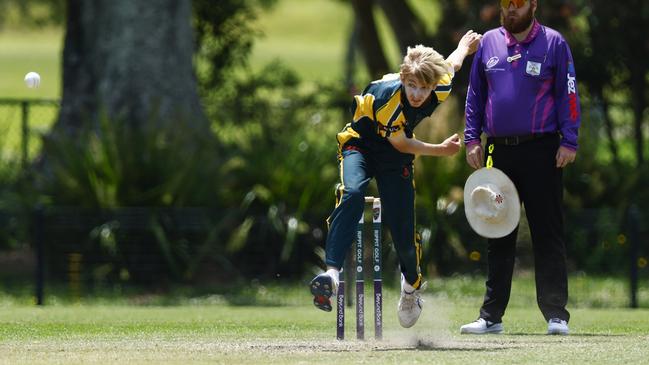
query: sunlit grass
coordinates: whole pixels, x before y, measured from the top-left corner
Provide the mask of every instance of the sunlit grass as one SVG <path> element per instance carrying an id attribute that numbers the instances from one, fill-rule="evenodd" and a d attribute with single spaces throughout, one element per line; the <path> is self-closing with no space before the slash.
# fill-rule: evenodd
<path id="1" fill-rule="evenodd" d="M 478 307 L 477 295 L 482 289 L 482 278 L 458 277 L 433 282 L 432 288 L 424 296 L 424 311 L 417 325 L 410 329 L 400 328 L 396 315 L 397 291 L 393 288 L 386 289 L 384 299 L 384 341 L 373 341 L 371 296 L 366 299 L 366 342 L 355 340 L 354 307 L 349 308 L 346 320 L 348 341 L 335 341 L 335 315 L 314 309 L 305 285 L 264 285 L 253 282 L 238 294 L 206 294 L 194 297 L 178 296 L 176 305 L 135 304 L 127 300 L 101 304 L 55 304 L 40 308 L 30 305 L 4 302 L 0 314 L 0 364 L 121 364 L 144 363 L 185 364 L 302 364 L 361 363 L 384 364 L 406 363 L 465 364 L 536 364 L 541 363 L 586 364 L 644 363 L 649 353 L 646 343 L 649 324 L 649 310 L 617 308 L 596 309 L 585 307 L 571 308 L 571 335 L 566 337 L 545 336 L 546 325 L 534 301 L 527 292 L 533 289 L 529 278 L 517 278 L 511 303 L 504 318 L 505 334 L 492 336 L 459 336 L 459 326 L 476 318 Z M 610 285 L 597 278 L 587 291 L 575 290 L 573 296 L 609 290 Z"/>
<path id="2" fill-rule="evenodd" d="M 61 54 L 63 39 L 63 30 L 59 28 L 50 28 L 39 30 L 3 30 L 0 34 L 0 83 L 0 98 L 37 98 L 56 99 L 60 97 L 61 85 Z M 24 75 L 30 71 L 38 72 L 41 76 L 41 86 L 37 89 L 28 89 L 23 82 Z"/>
<path id="3" fill-rule="evenodd" d="M 326 0 L 301 1 L 297 0 L 280 1 L 268 11 L 260 15 L 256 28 L 262 32 L 263 36 L 255 42 L 251 59 L 251 63 L 254 68 L 260 69 L 270 61 L 278 59 L 295 69 L 304 79 L 311 79 L 323 77 L 330 78 L 340 78 L 342 74 L 344 57 L 346 50 L 347 39 L 352 28 L 352 17 L 351 6 L 343 2 Z"/>
<path id="4" fill-rule="evenodd" d="M 2 145 L 0 149 L 0 159 L 4 161 L 21 161 L 23 152 L 22 147 L 24 143 L 22 131 L 23 107 L 18 102 L 24 100 L 47 99 L 58 100 L 61 95 L 61 55 L 63 39 L 63 30 L 59 28 L 49 28 L 45 29 L 6 29 L 0 32 L 0 86 L 0 99 L 16 100 L 16 103 L 0 102 L 0 141 Z M 54 105 L 30 104 L 28 112 L 29 139 L 27 143 L 27 158 L 32 159 L 40 148 L 40 140 L 39 135 L 47 131 L 54 121 L 59 109 Z M 39 73 L 41 77 L 40 88 L 32 89 L 27 88 L 23 80 L 25 75 L 28 71 L 34 71 Z"/>
<path id="5" fill-rule="evenodd" d="M 354 21 L 352 8 L 349 2 L 325 0 L 311 0 L 307 2 L 296 0 L 281 0 L 268 11 L 261 13 L 256 28 L 265 35 L 256 41 L 251 59 L 253 67 L 260 68 L 271 60 L 278 59 L 292 67 L 307 81 L 320 80 L 342 80 L 344 73 L 344 62 Z M 390 67 L 397 70 L 403 50 L 399 49 L 394 32 L 390 27 L 384 13 L 375 5 L 374 13 L 381 42 Z M 434 34 L 441 19 L 441 14 L 437 4 L 433 2 L 409 1 L 413 9 L 427 26 L 427 31 Z M 357 50 L 356 61 L 356 72 L 354 76 L 358 81 L 365 82 L 370 81 L 361 54 Z"/>

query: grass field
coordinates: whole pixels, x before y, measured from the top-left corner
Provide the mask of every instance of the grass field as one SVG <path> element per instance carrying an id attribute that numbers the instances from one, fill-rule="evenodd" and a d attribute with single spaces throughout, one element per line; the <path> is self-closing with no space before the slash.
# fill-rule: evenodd
<path id="1" fill-rule="evenodd" d="M 84 307 L 4 308 L 0 314 L 0 364 L 122 364 L 152 363 L 161 364 L 346 364 L 351 363 L 374 364 L 540 364 L 636 364 L 645 363 L 649 353 L 648 341 L 649 311 L 580 309 L 573 311 L 572 335 L 565 337 L 547 336 L 543 334 L 545 327 L 536 308 L 513 308 L 507 313 L 506 335 L 464 336 L 456 334 L 458 326 L 475 315 L 475 308 L 447 302 L 429 297 L 422 317 L 416 326 L 408 330 L 398 328 L 393 308 L 397 297 L 392 295 L 387 302 L 384 341 L 335 341 L 333 313 L 319 312 L 310 306 L 272 307 L 237 307 L 220 305 L 167 307 L 132 307 L 114 306 Z M 353 337 L 352 326 L 348 323 L 349 335 Z"/>
<path id="2" fill-rule="evenodd" d="M 322 80 L 342 80 L 344 71 L 344 61 L 353 24 L 352 6 L 344 2 L 327 0 L 311 0 L 307 2 L 298 0 L 280 0 L 269 10 L 261 13 L 255 27 L 262 35 L 255 43 L 250 61 L 254 69 L 259 69 L 272 60 L 279 60 L 298 72 L 305 81 Z M 377 8 L 374 12 L 381 42 L 390 65 L 396 70 L 400 62 L 402 50 L 398 48 L 395 37 L 383 13 Z M 409 1 L 413 8 L 423 20 L 432 34 L 436 31 L 440 16 L 437 5 L 433 2 Z M 358 53 L 357 57 L 357 78 L 364 83 L 369 77 Z M 453 50 L 442 50 L 447 53 Z"/>
<path id="3" fill-rule="evenodd" d="M 280 0 L 269 10 L 261 12 L 258 20 L 254 27 L 262 36 L 256 40 L 250 60 L 253 69 L 259 70 L 270 61 L 279 60 L 296 70 L 304 80 L 338 79 L 342 77 L 343 61 L 352 21 L 351 6 L 338 1 L 324 0 L 314 0 L 306 2 L 295 0 Z M 60 27 L 46 29 L 4 29 L 0 34 L 0 82 L 0 98 L 59 98 L 61 94 L 61 53 L 63 45 L 64 30 Z M 42 81 L 40 89 L 27 89 L 23 82 L 23 76 L 29 71 L 35 71 L 41 74 Z M 387 41 L 387 51 L 393 61 L 397 62 L 398 51 L 393 42 Z M 386 38 L 393 37 L 383 29 L 382 36 Z M 385 24 L 385 20 L 380 18 L 381 24 Z"/>
<path id="4" fill-rule="evenodd" d="M 326 0 L 314 0 L 307 2 L 296 0 L 279 0 L 275 6 L 261 12 L 255 27 L 263 35 L 256 40 L 250 60 L 253 69 L 258 70 L 273 60 L 279 60 L 293 69 L 307 82 L 322 80 L 338 80 L 342 79 L 343 60 L 352 20 L 351 6 L 341 2 Z M 0 35 L 0 99 L 59 99 L 61 95 L 61 69 L 64 29 L 55 27 L 43 29 L 25 28 L 13 22 L 11 26 L 4 28 Z M 21 149 L 21 110 L 18 104 L 0 104 L 0 144 L 0 160 L 16 161 Z M 30 110 L 30 125 L 36 133 L 47 132 L 58 112 L 57 108 L 35 107 Z M 24 85 L 23 78 L 28 71 L 36 71 L 42 76 L 41 85 L 38 89 L 29 89 Z M 40 147 L 40 139 L 34 134 L 30 140 L 29 155 L 33 157 Z M 394 43 L 387 42 L 389 51 L 395 63 L 398 52 L 394 47 Z M 364 70 L 360 67 L 359 78 L 368 79 L 363 74 Z M 383 37 L 392 36 L 383 30 Z M 384 18 L 380 23 L 385 24 Z"/>
<path id="5" fill-rule="evenodd" d="M 41 98 L 51 99 L 60 97 L 61 61 L 61 54 L 63 39 L 63 30 L 58 29 L 32 30 L 5 30 L 0 33 L 0 47 L 2 51 L 0 58 L 0 98 L 26 98 L 30 99 Z M 28 89 L 23 82 L 24 75 L 30 71 L 37 71 L 41 76 L 41 86 L 37 89 Z"/>
<path id="6" fill-rule="evenodd" d="M 59 99 L 61 94 L 61 54 L 63 39 L 63 32 L 59 27 L 50 29 L 6 30 L 0 31 L 0 87 L 0 99 L 32 100 L 37 99 Z M 20 104 L 15 104 L 3 101 L 0 105 L 0 161 L 18 161 L 22 145 L 21 126 L 22 110 Z M 33 157 L 40 148 L 40 139 L 38 135 L 47 131 L 55 119 L 59 108 L 49 104 L 33 104 L 29 110 L 29 126 L 31 130 L 28 152 L 29 157 Z M 23 79 L 25 74 L 30 71 L 38 72 L 41 76 L 41 83 L 38 89 L 30 89 L 25 86 Z"/>
<path id="7" fill-rule="evenodd" d="M 343 73 L 344 61 L 348 40 L 353 24 L 353 15 L 351 6 L 343 2 L 328 0 L 311 0 L 307 2 L 298 0 L 279 0 L 270 9 L 261 11 L 254 27 L 261 35 L 255 42 L 250 60 L 254 69 L 260 69 L 269 62 L 278 59 L 297 71 L 304 80 L 341 79 Z M 0 97 L 25 98 L 60 98 L 61 54 L 63 45 L 64 31 L 61 27 L 40 28 L 26 28 L 15 20 L 0 32 L 0 81 Z M 397 68 L 401 52 L 396 45 L 395 38 L 388 26 L 384 15 L 380 10 L 375 10 L 379 34 L 387 56 L 392 66 Z M 434 33 L 441 16 L 434 2 L 409 1 L 428 27 L 429 32 Z M 40 73 L 42 77 L 41 87 L 35 91 L 24 87 L 23 78 L 28 71 L 35 71 Z M 359 77 L 366 77 L 364 67 L 359 67 Z M 441 50 L 447 53 L 452 50 Z"/>
<path id="8" fill-rule="evenodd" d="M 236 296 L 212 295 L 178 298 L 174 305 L 160 306 L 160 298 L 132 297 L 109 301 L 99 298 L 89 298 L 80 304 L 53 304 L 41 308 L 10 302 L 0 294 L 0 364 L 7 364 L 303 364 L 432 364 L 641 364 L 649 357 L 649 309 L 627 309 L 613 306 L 624 301 L 613 288 L 623 286 L 621 280 L 571 278 L 571 336 L 545 336 L 546 326 L 535 304 L 532 280 L 524 275 L 515 281 L 511 305 L 504 319 L 505 334 L 484 336 L 458 335 L 459 325 L 476 318 L 483 279 L 457 278 L 435 281 L 425 296 L 424 312 L 416 326 L 410 329 L 400 329 L 396 317 L 397 290 L 386 290 L 384 298 L 384 341 L 373 341 L 371 302 L 366 301 L 366 342 L 355 340 L 353 307 L 347 317 L 347 336 L 352 340 L 335 341 L 334 314 L 313 309 L 305 286 L 254 286 Z M 591 302 L 584 298 L 593 295 L 608 299 L 604 304 L 612 307 L 598 309 L 578 304 Z M 641 289 L 645 304 L 649 290 L 646 286 Z"/>

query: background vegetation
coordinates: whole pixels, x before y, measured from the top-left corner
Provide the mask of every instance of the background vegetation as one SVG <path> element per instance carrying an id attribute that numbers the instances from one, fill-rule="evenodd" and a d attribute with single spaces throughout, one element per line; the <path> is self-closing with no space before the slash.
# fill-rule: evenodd
<path id="1" fill-rule="evenodd" d="M 306 278 L 321 267 L 326 226 L 324 220 L 333 206 L 333 188 L 338 177 L 334 134 L 348 119 L 350 95 L 378 76 L 371 60 L 383 59 L 391 72 L 397 68 L 407 38 L 433 45 L 447 55 L 467 28 L 483 32 L 498 24 L 497 4 L 480 1 L 405 1 L 412 13 L 412 29 L 394 32 L 395 13 L 389 11 L 392 1 L 289 0 L 193 1 L 192 23 L 196 36 L 194 60 L 198 89 L 211 134 L 193 133 L 175 125 L 144 125 L 135 130 L 104 115 L 98 124 L 80 129 L 74 144 L 47 132 L 57 117 L 50 112 L 30 116 L 33 133 L 44 132 L 44 147 L 30 155 L 31 165 L 23 169 L 16 153 L 8 153 L 0 166 L 1 202 L 7 213 L 0 247 L 8 253 L 32 248 L 34 244 L 34 208 L 43 207 L 48 258 L 52 277 L 66 281 L 72 252 L 84 255 L 81 283 L 113 282 L 146 284 L 204 282 L 219 284 L 257 279 L 264 281 Z M 646 135 L 648 74 L 644 59 L 630 52 L 647 52 L 647 41 L 635 39 L 642 26 L 621 29 L 620 24 L 640 24 L 648 17 L 644 2 L 636 2 L 634 11 L 596 0 L 541 1 L 539 20 L 562 31 L 570 43 L 576 60 L 583 115 L 578 161 L 565 172 L 570 265 L 573 273 L 626 275 L 632 267 L 644 278 L 649 277 L 646 216 L 649 205 Z M 485 242 L 471 231 L 464 218 L 461 190 L 470 171 L 461 155 L 446 159 L 419 159 L 416 166 L 418 227 L 424 238 L 426 273 L 429 277 L 484 273 Z M 13 98 L 61 98 L 62 77 L 60 68 L 66 1 L 33 1 L 23 9 L 19 2 L 2 2 L 8 7 L 0 37 L 0 46 L 6 50 L 0 58 L 0 94 Z M 463 129 L 462 110 L 470 59 L 458 75 L 454 94 L 416 134 L 433 142 Z M 369 55 L 355 32 L 375 31 L 382 53 Z M 43 75 L 43 88 L 29 91 L 22 86 L 21 76 L 34 69 Z M 532 268 L 529 239 L 522 228 L 519 257 L 521 269 Z M 369 4 L 376 28 L 358 27 L 367 15 L 354 10 L 356 5 Z M 20 113 L 6 106 L 0 113 L 3 123 L 15 123 Z M 385 239 L 386 266 L 395 265 L 388 234 Z M 8 145 L 19 146 L 16 131 L 6 135 Z M 636 221 L 630 220 L 630 207 L 637 207 Z M 620 38 L 629 42 L 627 49 L 616 45 Z M 154 268 L 152 272 L 137 273 L 138 267 Z M 637 256 L 632 256 L 632 243 L 638 243 Z M 82 225 L 76 217 L 89 218 Z"/>

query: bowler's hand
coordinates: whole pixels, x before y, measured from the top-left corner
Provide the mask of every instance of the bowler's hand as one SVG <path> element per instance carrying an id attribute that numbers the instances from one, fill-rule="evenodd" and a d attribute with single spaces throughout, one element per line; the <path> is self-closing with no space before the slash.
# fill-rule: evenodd
<path id="1" fill-rule="evenodd" d="M 461 39 L 458 44 L 458 48 L 462 48 L 467 50 L 466 55 L 470 55 L 476 52 L 478 48 L 482 35 L 473 31 L 474 30 L 469 30 Z"/>
<path id="2" fill-rule="evenodd" d="M 480 143 L 467 147 L 466 152 L 466 159 L 468 164 L 475 169 L 479 169 L 483 167 L 483 150 L 482 145 Z"/>
<path id="3" fill-rule="evenodd" d="M 566 166 L 570 163 L 574 162 L 576 155 L 576 151 L 575 151 L 563 146 L 560 146 L 557 152 L 556 157 L 556 167 L 558 168 L 562 168 Z"/>
<path id="4" fill-rule="evenodd" d="M 461 140 L 457 132 L 442 142 L 441 144 L 445 152 L 445 155 L 448 156 L 456 154 L 460 149 L 461 147 Z"/>

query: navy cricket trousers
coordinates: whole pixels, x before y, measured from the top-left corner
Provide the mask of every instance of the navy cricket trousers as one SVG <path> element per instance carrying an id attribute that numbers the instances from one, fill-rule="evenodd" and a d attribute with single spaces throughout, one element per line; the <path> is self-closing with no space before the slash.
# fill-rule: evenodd
<path id="1" fill-rule="evenodd" d="M 407 282 L 417 289 L 421 284 L 420 264 L 421 254 L 421 244 L 416 240 L 414 203 L 415 195 L 412 162 L 405 164 L 397 162 L 393 163 L 379 162 L 374 155 L 362 152 L 357 149 L 343 149 L 340 165 L 341 182 L 336 193 L 336 206 L 327 221 L 329 228 L 326 243 L 326 264 L 339 269 L 343 267 L 345 257 L 354 239 L 358 223 L 364 210 L 364 197 L 370 180 L 375 177 L 381 200 L 383 219 L 390 231 L 399 261 L 401 270 Z"/>

